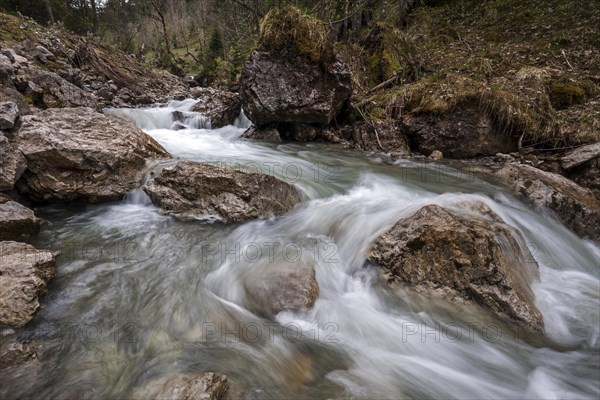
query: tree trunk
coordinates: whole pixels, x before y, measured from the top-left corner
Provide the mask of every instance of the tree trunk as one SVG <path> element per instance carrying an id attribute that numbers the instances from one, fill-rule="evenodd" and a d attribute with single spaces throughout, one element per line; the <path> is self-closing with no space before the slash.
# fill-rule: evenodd
<path id="1" fill-rule="evenodd" d="M 91 5 L 92 17 L 93 27 L 93 31 L 94 33 L 97 32 L 98 24 L 98 18 L 96 4 L 96 0 L 90 0 Z"/>
<path id="2" fill-rule="evenodd" d="M 43 0 L 46 10 L 48 19 L 51 24 L 52 24 L 55 22 L 51 6 L 49 0 Z"/>

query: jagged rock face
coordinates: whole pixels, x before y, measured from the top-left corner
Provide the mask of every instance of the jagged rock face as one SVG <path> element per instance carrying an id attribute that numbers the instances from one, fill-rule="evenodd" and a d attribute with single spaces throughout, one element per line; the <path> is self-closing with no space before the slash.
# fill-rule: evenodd
<path id="1" fill-rule="evenodd" d="M 507 185 L 518 195 L 524 198 L 536 209 L 543 212 L 550 212 L 560 221 L 582 237 L 600 241 L 600 201 L 590 190 L 583 188 L 572 181 L 560 175 L 540 170 L 528 165 L 507 163 L 493 174 Z"/>
<path id="2" fill-rule="evenodd" d="M 18 148 L 26 158 L 28 167 L 17 186 L 20 191 L 39 201 L 56 202 L 66 202 L 78 200 L 95 203 L 120 199 L 135 187 L 141 180 L 146 158 L 163 158 L 169 155 L 160 145 L 130 122 L 114 117 L 108 117 L 89 108 L 74 108 L 70 109 L 49 109 L 33 115 L 23 117 L 18 139 Z"/>
<path id="3" fill-rule="evenodd" d="M 164 169 L 161 174 L 143 188 L 154 204 L 166 212 L 184 220 L 210 217 L 215 217 L 226 223 L 243 221 L 258 218 L 284 214 L 292 209 L 301 200 L 298 191 L 291 185 L 272 176 L 219 167 L 207 164 L 187 162 L 180 162 L 174 167 Z"/>
<path id="4" fill-rule="evenodd" d="M 273 123 L 293 123 L 314 124 L 325 126 L 332 122 L 352 93 L 351 82 L 351 74 L 349 68 L 338 59 L 326 65 L 314 63 L 303 57 L 297 57 L 292 60 L 266 51 L 255 51 L 244 67 L 242 77 L 242 99 L 244 109 L 249 119 L 259 127 Z"/>
<path id="5" fill-rule="evenodd" d="M 26 207 L 14 201 L 9 201 L 3 202 L 0 198 L 0 240 L 15 240 L 24 235 L 32 235 L 39 232 L 41 221 L 37 218 L 35 216 L 34 212 Z"/>
<path id="6" fill-rule="evenodd" d="M 0 192 L 12 190 L 16 181 L 21 177 L 26 168 L 26 160 L 22 153 L 16 149 L 4 134 L 0 133 Z"/>
<path id="7" fill-rule="evenodd" d="M 450 299 L 462 299 L 475 303 L 507 320 L 513 321 L 536 332 L 543 332 L 543 322 L 540 314 L 534 304 L 534 299 L 529 284 L 537 276 L 538 267 L 517 231 L 506 224 L 485 205 L 479 204 L 479 208 L 483 209 L 487 219 L 479 219 L 458 214 L 434 205 L 424 207 L 411 217 L 400 220 L 393 227 L 378 238 L 368 256 L 369 260 L 380 265 L 386 269 L 391 279 L 418 290 L 432 292 Z"/>
<path id="8" fill-rule="evenodd" d="M 245 288 L 251 309 L 267 317 L 272 317 L 284 310 L 299 311 L 313 306 L 319 294 L 319 288 L 312 263 L 302 260 L 295 262 L 289 262 L 278 260 L 261 267 L 254 268 L 245 275 L 243 279 Z"/>
<path id="9" fill-rule="evenodd" d="M 403 117 L 404 131 L 411 138 L 419 152 L 427 156 L 435 150 L 441 151 L 446 158 L 465 159 L 481 156 L 492 155 L 499 153 L 509 153 L 516 150 L 516 142 L 509 133 L 497 131 L 491 118 L 474 107 L 468 108 L 458 108 L 442 115 L 420 114 L 416 115 L 408 114 Z"/>
<path id="10" fill-rule="evenodd" d="M 201 113 L 208 117 L 211 123 L 211 127 L 214 129 L 233 124 L 235 120 L 240 114 L 242 106 L 242 101 L 240 95 L 236 93 L 208 88 L 198 88 L 193 92 L 193 96 L 198 99 L 198 103 L 194 105 L 192 111 Z"/>
<path id="11" fill-rule="evenodd" d="M 21 327 L 31 320 L 34 314 L 40 308 L 40 297 L 47 292 L 47 282 L 54 276 L 55 266 L 55 255 L 47 250 L 39 250 L 28 244 L 10 241 L 0 242 L 0 254 L 2 258 L 0 265 L 0 306 L 0 325 L 6 325 L 14 327 Z"/>
<path id="12" fill-rule="evenodd" d="M 214 372 L 207 372 L 202 374 L 185 374 L 181 373 L 167 378 L 158 380 L 145 385 L 143 388 L 134 389 L 129 398 L 136 400 L 154 399 L 169 400 L 219 400 L 223 398 L 229 386 L 229 384 L 226 376 L 213 373 Z"/>

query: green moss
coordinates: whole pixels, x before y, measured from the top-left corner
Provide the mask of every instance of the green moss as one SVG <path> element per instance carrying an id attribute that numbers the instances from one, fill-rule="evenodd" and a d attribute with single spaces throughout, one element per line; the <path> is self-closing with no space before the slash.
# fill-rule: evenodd
<path id="1" fill-rule="evenodd" d="M 300 9 L 293 7 L 286 7 L 279 9 L 273 9 L 266 15 L 261 24 L 261 29 L 258 47 L 274 52 L 291 51 L 307 57 L 314 62 L 320 61 L 326 51 L 327 39 L 327 30 L 323 22 L 311 16 L 304 14 Z"/>
<path id="2" fill-rule="evenodd" d="M 573 83 L 551 82 L 549 88 L 550 98 L 554 107 L 559 110 L 565 109 L 574 105 L 582 103 L 586 97 L 586 93 L 583 88 Z"/>

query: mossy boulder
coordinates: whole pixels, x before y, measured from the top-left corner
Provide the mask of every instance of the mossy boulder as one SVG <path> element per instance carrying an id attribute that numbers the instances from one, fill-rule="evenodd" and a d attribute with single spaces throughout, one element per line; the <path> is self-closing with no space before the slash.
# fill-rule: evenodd
<path id="1" fill-rule="evenodd" d="M 331 45 L 326 40 L 326 30 L 321 22 L 304 14 L 297 9 L 288 7 L 271 11 L 263 21 L 258 46 L 245 64 L 242 75 L 242 86 L 241 91 L 243 108 L 250 120 L 259 127 L 276 126 L 280 132 L 293 130 L 294 124 L 309 124 L 321 127 L 327 126 L 340 114 L 352 93 L 352 83 L 350 69 L 335 53 Z"/>

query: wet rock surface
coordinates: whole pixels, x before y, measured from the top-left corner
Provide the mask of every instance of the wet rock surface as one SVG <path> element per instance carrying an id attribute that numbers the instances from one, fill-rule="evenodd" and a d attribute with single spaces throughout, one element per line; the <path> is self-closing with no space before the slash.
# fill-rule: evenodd
<path id="1" fill-rule="evenodd" d="M 17 186 L 20 191 L 39 201 L 54 202 L 65 202 L 79 200 L 93 203 L 120 199 L 130 191 L 140 182 L 147 158 L 164 158 L 169 154 L 155 141 L 130 122 L 101 114 L 89 108 L 72 108 L 70 109 L 51 109 L 32 115 L 24 117 L 18 138 L 18 148 L 27 160 L 27 169 Z"/>
<path id="2" fill-rule="evenodd" d="M 582 237 L 600 241 L 600 201 L 591 190 L 582 187 L 565 177 L 558 174 L 544 171 L 528 165 L 515 163 L 505 163 L 501 168 L 494 172 L 494 176 L 510 187 L 513 192 L 526 200 L 539 211 L 549 213 Z"/>
<path id="3" fill-rule="evenodd" d="M 159 399 L 164 400 L 219 400 L 223 398 L 229 386 L 229 384 L 226 376 L 211 372 L 200 374 L 182 373 L 146 384 L 144 388 L 135 389 L 129 397 L 129 399 L 136 400 Z"/>
<path id="4" fill-rule="evenodd" d="M 467 300 L 507 320 L 516 322 L 533 331 L 543 332 L 543 320 L 534 303 L 534 297 L 529 285 L 537 277 L 538 267 L 516 230 L 507 225 L 484 204 L 478 204 L 478 208 L 484 210 L 485 219 L 459 214 L 434 205 L 424 207 L 412 216 L 402 219 L 376 240 L 368 256 L 369 260 L 385 268 L 390 279 L 417 290 L 440 295 L 445 298 Z"/>
<path id="5" fill-rule="evenodd" d="M 288 262 L 281 260 L 269 263 L 261 268 L 258 268 L 244 277 L 244 286 L 252 309 L 264 316 L 273 317 L 280 312 L 285 310 L 296 311 L 309 308 L 313 306 L 319 294 L 319 288 L 312 263 L 305 260 L 299 260 L 295 262 Z"/>
<path id="6" fill-rule="evenodd" d="M 16 366 L 30 362 L 36 362 L 38 359 L 36 351 L 36 346 L 30 342 L 15 342 L 13 343 L 5 344 L 0 347 L 0 369 L 10 368 L 11 367 Z"/>
<path id="7" fill-rule="evenodd" d="M 9 201 L 3 202 L 0 198 L 0 240 L 15 240 L 20 238 L 25 235 L 30 235 L 37 234 L 40 228 L 41 220 L 35 217 L 34 212 L 26 207 L 14 201 Z"/>
<path id="8" fill-rule="evenodd" d="M 55 266 L 55 254 L 47 250 L 39 250 L 28 244 L 11 241 L 2 241 L 0 245 L 0 254 L 2 261 L 0 265 L 0 309 L 0 325 L 6 325 L 14 327 L 21 327 L 31 320 L 34 314 L 40 307 L 40 297 L 46 293 L 48 281 L 54 276 Z"/>
<path id="9" fill-rule="evenodd" d="M 272 176 L 219 167 L 208 164 L 184 161 L 173 167 L 164 169 L 160 175 L 144 186 L 144 190 L 157 207 L 182 219 L 202 219 L 210 216 L 215 217 L 226 223 L 239 222 L 247 220 L 284 214 L 292 209 L 301 199 L 300 194 L 293 186 Z"/>
<path id="10" fill-rule="evenodd" d="M 208 117 L 211 123 L 211 127 L 214 129 L 233 124 L 235 120 L 240 114 L 242 107 L 242 101 L 240 95 L 232 92 L 208 88 L 197 88 L 192 92 L 192 96 L 198 99 L 198 103 L 193 106 L 192 111 L 199 112 Z"/>

